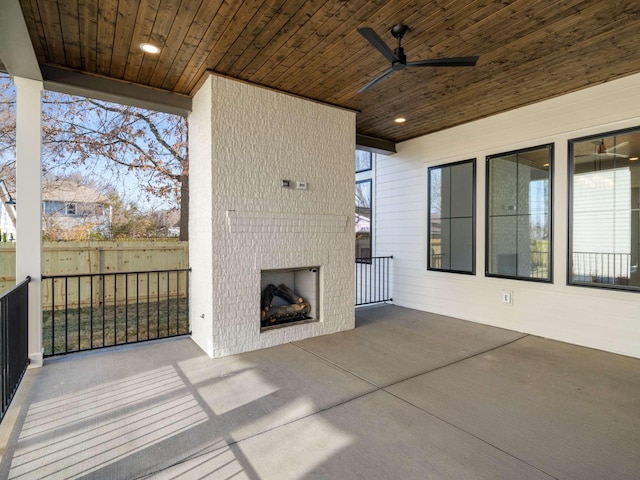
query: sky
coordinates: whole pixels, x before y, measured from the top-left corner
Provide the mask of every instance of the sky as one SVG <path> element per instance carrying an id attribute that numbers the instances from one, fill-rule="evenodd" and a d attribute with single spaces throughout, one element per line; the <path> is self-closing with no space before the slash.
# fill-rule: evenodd
<path id="1" fill-rule="evenodd" d="M 64 176 L 71 174 L 79 174 L 87 178 L 112 187 L 126 204 L 133 204 L 142 211 L 167 209 L 179 207 L 179 200 L 173 195 L 152 196 L 145 190 L 145 186 L 156 172 L 149 170 L 140 175 L 132 171 L 128 171 L 126 167 L 120 167 L 110 160 L 94 155 L 82 162 L 74 161 L 80 158 L 79 155 L 66 152 L 52 156 L 46 148 L 43 153 L 43 165 L 47 170 L 47 175 Z M 83 136 L 85 131 L 95 130 L 102 131 L 121 127 L 122 117 L 102 110 L 100 117 L 90 114 L 79 117 L 73 115 L 74 108 L 71 102 L 69 110 L 65 105 L 74 97 L 47 91 L 44 96 L 43 110 L 65 121 L 79 120 L 76 132 Z M 144 130 L 145 126 L 142 122 L 133 126 L 140 134 L 136 141 L 144 151 L 162 150 L 153 140 L 152 135 Z M 4 93 L 4 97 L 15 97 L 15 90 L 7 74 L 0 73 L 0 94 Z M 171 118 L 166 114 L 156 114 L 153 118 L 157 120 L 159 129 L 164 127 L 161 122 L 186 121 L 178 117 Z M 2 104 L 0 114 L 0 127 L 10 119 L 10 109 L 14 107 Z M 14 161 L 14 151 L 0 152 L 0 161 L 3 165 Z M 130 152 L 123 152 L 117 157 L 122 160 L 129 161 L 134 157 Z M 167 142 L 172 143 L 177 140 L 172 137 L 172 129 L 167 129 L 165 133 Z M 146 113 L 141 108 L 137 110 Z M 8 85 L 8 89 L 1 88 Z M 159 154 L 156 158 L 163 158 Z M 18 191 L 15 198 L 19 197 Z M 69 128 L 61 124 L 63 128 Z"/>

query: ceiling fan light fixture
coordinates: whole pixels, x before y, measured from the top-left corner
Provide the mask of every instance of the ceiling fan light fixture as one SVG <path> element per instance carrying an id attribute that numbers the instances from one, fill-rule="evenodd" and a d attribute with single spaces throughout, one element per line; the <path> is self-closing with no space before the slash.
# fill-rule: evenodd
<path id="1" fill-rule="evenodd" d="M 156 54 L 160 53 L 160 48 L 152 44 L 148 43 L 144 43 L 140 45 L 140 48 L 145 52 L 151 54 Z"/>

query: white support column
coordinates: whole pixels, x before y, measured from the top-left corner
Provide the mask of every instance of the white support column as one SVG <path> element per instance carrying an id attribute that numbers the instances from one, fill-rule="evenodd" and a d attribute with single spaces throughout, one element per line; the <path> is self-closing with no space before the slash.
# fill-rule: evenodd
<path id="1" fill-rule="evenodd" d="M 42 150 L 41 101 L 43 86 L 42 82 L 14 76 L 17 94 L 16 111 L 16 210 L 17 214 L 16 233 L 16 281 L 20 282 L 28 276 L 32 278 L 29 288 L 29 332 L 28 349 L 31 366 L 41 366 L 43 359 L 42 349 L 41 252 L 42 241 L 41 210 L 41 158 Z"/>

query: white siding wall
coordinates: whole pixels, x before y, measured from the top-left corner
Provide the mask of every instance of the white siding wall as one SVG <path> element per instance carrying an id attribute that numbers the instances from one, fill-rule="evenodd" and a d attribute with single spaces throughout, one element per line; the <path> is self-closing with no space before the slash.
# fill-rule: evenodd
<path id="1" fill-rule="evenodd" d="M 376 238 L 376 255 L 394 255 L 393 297 L 396 304 L 633 356 L 640 357 L 640 293 L 567 286 L 567 140 L 617 129 L 640 126 L 640 75 L 634 75 L 588 89 L 466 124 L 400 144 L 396 155 L 378 158 L 374 189 L 377 205 L 375 212 Z M 555 142 L 553 209 L 554 284 L 545 284 L 485 277 L 485 156 L 490 155 Z M 427 271 L 427 167 L 470 158 L 477 158 L 476 276 L 471 276 Z M 513 291 L 513 305 L 501 304 L 501 290 Z"/>

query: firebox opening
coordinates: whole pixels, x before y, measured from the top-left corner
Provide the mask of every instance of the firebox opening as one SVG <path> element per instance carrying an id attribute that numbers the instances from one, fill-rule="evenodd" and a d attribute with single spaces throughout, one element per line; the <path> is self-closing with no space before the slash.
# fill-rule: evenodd
<path id="1" fill-rule="evenodd" d="M 319 275 L 320 267 L 306 267 L 302 268 L 296 268 L 272 270 L 262 270 L 261 277 L 260 320 L 261 331 L 302 323 L 318 321 L 319 317 Z"/>

